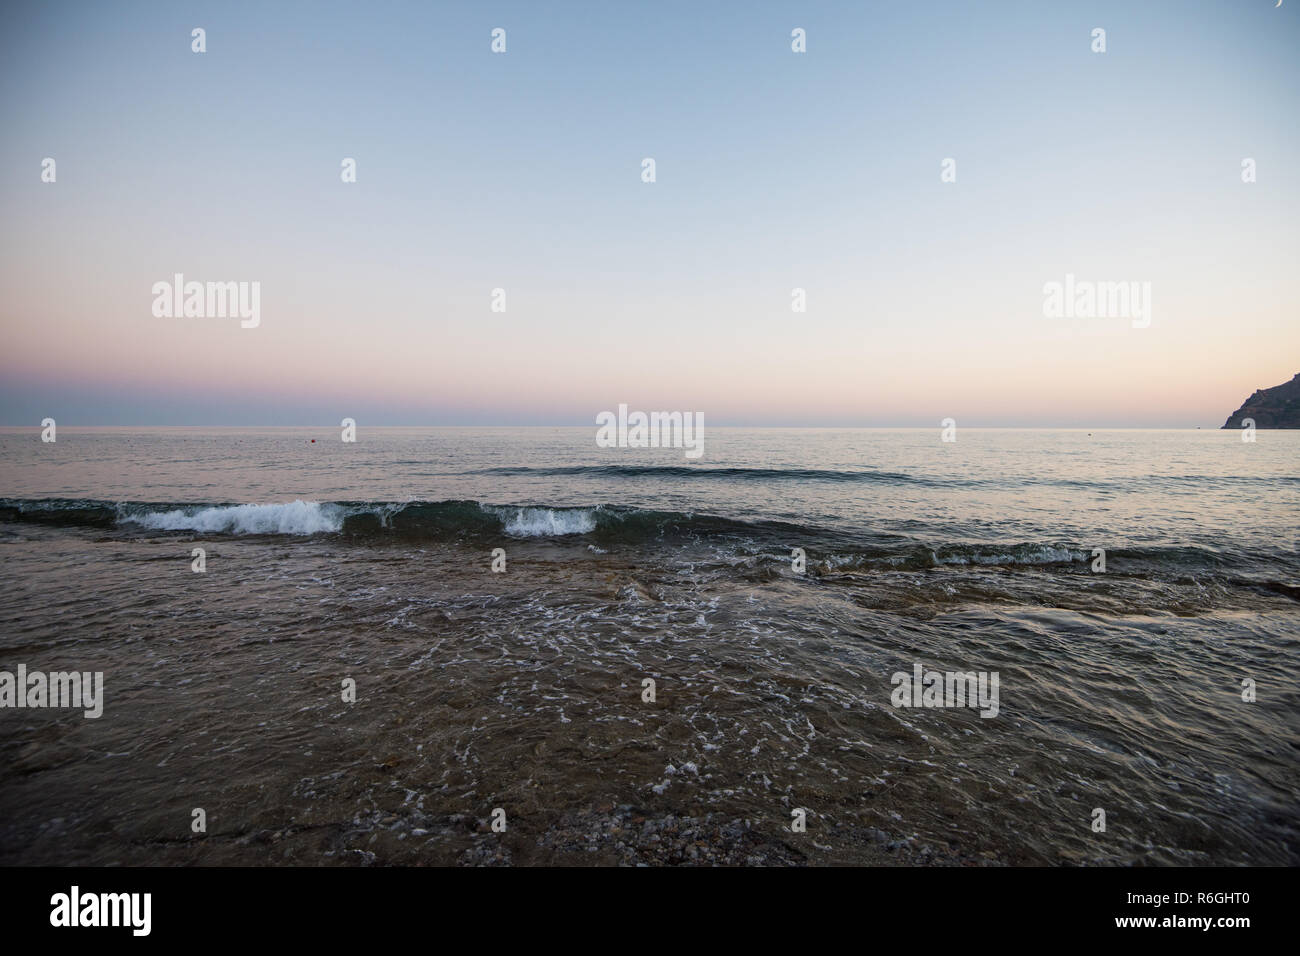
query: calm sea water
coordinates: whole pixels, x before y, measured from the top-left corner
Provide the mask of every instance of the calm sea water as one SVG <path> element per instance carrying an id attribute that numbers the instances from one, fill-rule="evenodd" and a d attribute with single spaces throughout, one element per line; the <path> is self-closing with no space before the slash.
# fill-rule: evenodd
<path id="1" fill-rule="evenodd" d="M 960 430 L 954 444 L 927 430 L 708 430 L 701 460 L 674 450 L 598 449 L 593 428 L 413 429 L 362 427 L 351 444 L 334 429 L 70 429 L 43 444 L 36 429 L 0 430 L 0 669 L 103 671 L 106 702 L 98 721 L 69 710 L 0 709 L 0 863 L 936 862 L 940 863 L 1297 864 L 1300 748 L 1299 433 L 1191 431 Z M 999 710 L 894 707 L 891 675 L 922 668 L 999 675 Z M 207 833 L 191 831 L 193 809 L 206 811 Z M 506 832 L 489 828 L 495 807 L 506 811 Z M 791 831 L 792 811 L 806 812 L 807 832 Z M 192 571 L 193 548 L 206 550 L 206 571 Z"/>

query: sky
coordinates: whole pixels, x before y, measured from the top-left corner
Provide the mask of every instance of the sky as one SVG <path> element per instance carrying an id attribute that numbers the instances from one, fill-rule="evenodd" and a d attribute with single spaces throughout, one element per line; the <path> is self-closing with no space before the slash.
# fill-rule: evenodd
<path id="1" fill-rule="evenodd" d="M 0 425 L 87 425 L 460 424 L 587 424 L 616 407 L 701 412 L 712 425 L 921 426 L 1160 427 L 1217 427 L 1252 392 L 1300 373 L 1300 0 L 928 3 L 379 3 L 46 3 L 3 6 L 0 21 Z M 1071 274 L 1079 281 L 1150 283 L 1150 325 L 1121 316 L 1047 318 L 1044 287 Z M 243 329 L 238 316 L 156 317 L 154 283 L 186 281 L 260 283 L 260 324 Z M 356 160 L 356 182 L 341 181 L 343 159 Z M 491 51 L 493 29 L 505 29 L 506 52 Z M 805 30 L 806 53 L 791 50 L 793 29 Z M 192 52 L 195 27 L 205 30 L 206 53 Z M 792 311 L 793 289 L 805 290 L 806 312 Z M 655 160 L 655 182 L 643 182 L 642 159 Z M 1106 52 L 1093 52 L 1095 28 L 1106 30 Z M 55 159 L 55 182 L 42 182 L 44 159 Z M 493 289 L 504 289 L 505 312 L 493 312 Z"/>

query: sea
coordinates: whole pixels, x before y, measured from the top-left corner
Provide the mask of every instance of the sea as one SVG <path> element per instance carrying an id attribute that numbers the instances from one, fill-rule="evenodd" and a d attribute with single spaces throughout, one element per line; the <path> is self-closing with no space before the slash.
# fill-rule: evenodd
<path id="1" fill-rule="evenodd" d="M 0 430 L 0 671 L 102 673 L 102 714 L 68 706 L 17 706 L 18 688 L 0 705 L 0 864 L 126 865 L 1300 865 L 1300 432 L 1191 430 L 956 429 L 809 429 L 709 427 L 699 459 L 672 448 L 599 448 L 594 427 L 408 428 L 359 425 L 351 442 L 340 428 L 77 428 Z"/>

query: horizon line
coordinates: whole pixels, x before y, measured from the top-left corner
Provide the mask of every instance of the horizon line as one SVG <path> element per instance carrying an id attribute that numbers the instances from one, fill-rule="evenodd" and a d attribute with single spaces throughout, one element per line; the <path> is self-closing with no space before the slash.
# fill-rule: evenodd
<path id="1" fill-rule="evenodd" d="M 981 424 L 957 425 L 965 429 L 982 429 L 1111 431 L 1124 430 L 1221 430 L 1236 431 L 1226 426 L 1150 424 L 1136 425 L 1063 425 Z M 97 424 L 59 423 L 58 428 L 155 428 L 162 429 L 275 428 L 338 429 L 341 425 L 316 423 L 259 424 L 233 422 L 229 423 L 185 424 L 105 423 Z M 471 423 L 467 424 L 439 423 L 406 424 L 396 423 L 367 424 L 357 421 L 356 428 L 460 428 L 464 429 L 513 428 L 599 428 L 595 423 L 560 422 L 547 424 L 531 423 Z M 720 429 L 840 429 L 863 430 L 926 430 L 945 427 L 940 422 L 933 425 L 858 425 L 836 424 L 724 424 L 707 426 Z M 13 424 L 0 424 L 0 429 L 42 431 L 42 425 Z M 1284 431 L 1299 429 L 1257 427 L 1257 430 Z"/>

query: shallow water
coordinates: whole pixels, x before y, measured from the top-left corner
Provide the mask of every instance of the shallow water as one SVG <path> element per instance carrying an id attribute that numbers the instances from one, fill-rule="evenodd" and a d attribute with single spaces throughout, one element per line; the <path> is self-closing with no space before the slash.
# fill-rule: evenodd
<path id="1" fill-rule="evenodd" d="M 1300 748 L 1297 616 L 1300 432 L 1260 432 L 1252 445 L 1231 432 L 962 430 L 951 444 L 936 430 L 708 430 L 700 461 L 673 450 L 597 449 L 593 429 L 361 429 L 354 445 L 329 429 L 60 429 L 57 444 L 41 444 L 36 429 L 0 431 L 0 669 L 104 671 L 106 704 L 98 721 L 69 710 L 0 709 L 0 863 L 936 862 L 941 863 L 1296 864 Z M 925 669 L 999 674 L 999 710 L 893 707 L 891 674 Z M 207 834 L 191 833 L 194 807 L 207 811 Z M 790 831 L 792 809 L 806 810 L 807 833 Z M 206 573 L 191 571 L 192 548 L 206 549 Z M 487 827 L 495 807 L 506 810 L 506 833 Z M 356 703 L 340 699 L 344 678 L 357 681 Z M 1092 831 L 1094 808 L 1106 810 L 1107 831 Z M 505 549 L 506 571 L 491 571 L 493 549 Z M 1258 700 L 1242 702 L 1244 678 L 1256 682 Z M 642 701 L 644 679 L 656 681 L 656 701 Z"/>

